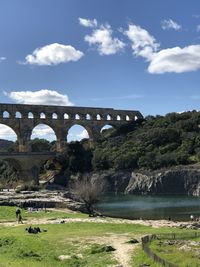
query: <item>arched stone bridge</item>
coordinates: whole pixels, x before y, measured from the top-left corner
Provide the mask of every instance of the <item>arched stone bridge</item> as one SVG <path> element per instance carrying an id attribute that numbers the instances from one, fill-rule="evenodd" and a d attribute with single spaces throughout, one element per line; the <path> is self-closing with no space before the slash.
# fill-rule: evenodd
<path id="1" fill-rule="evenodd" d="M 11 165 L 12 165 L 17 172 L 19 180 L 27 182 L 34 181 L 37 183 L 39 182 L 39 174 L 41 167 L 43 167 L 46 161 L 55 157 L 56 153 L 52 152 L 44 152 L 40 153 L 28 152 L 30 153 L 25 152 L 15 153 L 16 152 L 11 153 L 3 152 L 1 153 L 0 154 L 0 160 L 6 161 Z"/>
<path id="2" fill-rule="evenodd" d="M 32 105 L 14 104 L 0 104 L 0 123 L 8 126 L 17 134 L 18 148 L 18 153 L 0 153 L 0 160 L 5 160 L 10 162 L 18 172 L 20 179 L 27 181 L 34 180 L 38 182 L 38 176 L 41 165 L 47 160 L 55 155 L 55 153 L 34 153 L 30 151 L 29 143 L 33 129 L 40 124 L 45 124 L 52 128 L 55 133 L 57 139 L 56 144 L 56 152 L 62 152 L 66 139 L 68 131 L 72 126 L 77 124 L 83 126 L 88 132 L 90 140 L 96 140 L 100 135 L 101 130 L 105 125 L 109 125 L 116 127 L 138 119 L 143 117 L 139 111 L 127 110 L 117 110 L 110 108 L 75 107 L 63 106 Z"/>
<path id="3" fill-rule="evenodd" d="M 19 146 L 18 152 L 29 152 L 30 150 L 29 143 L 33 129 L 40 124 L 45 124 L 52 128 L 55 133 L 57 139 L 56 144 L 57 144 L 56 148 L 57 152 L 61 152 L 67 136 L 68 131 L 73 125 L 77 124 L 83 126 L 87 131 L 91 140 L 97 139 L 100 135 L 101 129 L 106 125 L 110 125 L 114 127 L 128 123 L 130 121 L 134 121 L 139 118 L 143 118 L 142 114 L 138 111 L 130 110 L 117 110 L 110 108 L 95 108 L 89 107 L 59 106 L 37 105 L 11 104 L 0 104 L 0 123 L 8 126 L 16 133 Z"/>

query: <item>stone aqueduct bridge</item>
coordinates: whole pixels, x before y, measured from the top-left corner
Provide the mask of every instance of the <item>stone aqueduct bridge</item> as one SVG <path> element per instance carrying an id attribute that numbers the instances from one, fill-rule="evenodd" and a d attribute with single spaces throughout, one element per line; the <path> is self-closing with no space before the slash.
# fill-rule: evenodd
<path id="1" fill-rule="evenodd" d="M 105 125 L 109 125 L 116 127 L 138 119 L 139 118 L 143 118 L 142 114 L 138 111 L 128 110 L 117 110 L 110 108 L 95 108 L 89 107 L 59 106 L 37 105 L 11 104 L 0 104 L 0 123 L 10 127 L 16 134 L 18 142 L 18 153 L 7 154 L 3 153 L 0 154 L 0 159 L 5 159 L 13 162 L 16 168 L 24 178 L 34 176 L 36 177 L 37 170 L 44 159 L 48 159 L 51 153 L 32 153 L 30 150 L 29 143 L 33 129 L 40 124 L 45 124 L 52 128 L 56 136 L 56 148 L 57 152 L 61 152 L 66 142 L 67 134 L 69 130 L 72 126 L 77 124 L 83 126 L 87 131 L 91 140 L 95 141 L 100 135 L 101 130 Z M 31 175 L 30 172 L 34 173 L 36 175 Z"/>

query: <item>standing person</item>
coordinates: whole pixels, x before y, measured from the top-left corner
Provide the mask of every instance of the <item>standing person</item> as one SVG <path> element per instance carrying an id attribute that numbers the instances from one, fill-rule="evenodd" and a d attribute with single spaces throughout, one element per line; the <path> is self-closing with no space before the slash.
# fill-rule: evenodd
<path id="1" fill-rule="evenodd" d="M 21 216 L 21 211 L 19 207 L 17 207 L 16 210 L 16 220 L 17 222 L 20 214 Z"/>
<path id="2" fill-rule="evenodd" d="M 21 211 L 20 214 L 18 216 L 18 223 L 23 223 L 22 220 Z"/>

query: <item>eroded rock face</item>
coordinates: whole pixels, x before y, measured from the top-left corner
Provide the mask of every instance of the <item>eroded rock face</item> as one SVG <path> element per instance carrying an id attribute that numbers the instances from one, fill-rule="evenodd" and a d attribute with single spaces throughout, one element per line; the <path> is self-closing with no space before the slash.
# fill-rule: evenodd
<path id="1" fill-rule="evenodd" d="M 130 194 L 130 193 L 153 194 L 184 194 L 198 196 L 200 195 L 200 169 L 191 168 L 187 167 L 178 167 L 167 170 L 163 170 L 151 173 L 145 175 L 140 173 L 132 174 L 132 178 L 129 183 L 128 187 L 127 187 L 125 192 Z"/>
<path id="2" fill-rule="evenodd" d="M 140 171 L 136 172 L 126 171 L 120 171 L 116 172 L 111 170 L 99 172 L 100 173 L 91 173 L 90 175 L 92 180 L 102 186 L 104 193 L 114 193 L 137 194 L 183 194 L 196 196 L 200 196 L 200 168 L 193 166 L 180 166 L 169 169 L 154 171 Z"/>

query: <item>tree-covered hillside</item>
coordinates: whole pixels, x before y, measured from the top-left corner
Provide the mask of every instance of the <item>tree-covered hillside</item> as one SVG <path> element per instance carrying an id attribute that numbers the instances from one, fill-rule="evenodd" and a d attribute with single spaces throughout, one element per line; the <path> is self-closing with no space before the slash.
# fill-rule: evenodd
<path id="1" fill-rule="evenodd" d="M 112 128 L 104 131 L 101 137 L 95 144 L 87 140 L 83 140 L 80 142 L 72 142 L 66 145 L 65 153 L 61 154 L 56 157 L 55 162 L 59 162 L 63 166 L 62 170 L 63 174 L 68 174 L 80 172 L 94 171 L 110 169 L 120 170 L 121 169 L 156 169 L 178 165 L 183 165 L 192 164 L 200 162 L 200 112 L 193 111 L 191 112 L 185 112 L 180 114 L 176 113 L 171 113 L 164 116 L 149 116 L 144 119 L 133 122 L 116 129 Z"/>
<path id="2" fill-rule="evenodd" d="M 93 153 L 93 168 L 97 170 L 110 168 L 119 169 L 132 169 L 139 168 L 158 169 L 164 167 L 169 167 L 175 165 L 196 163 L 200 161 L 200 112 L 193 111 L 191 112 L 185 112 L 180 114 L 176 113 L 171 113 L 164 116 L 149 116 L 142 120 L 138 121 L 135 125 L 131 123 L 127 126 L 122 127 L 116 130 L 108 131 L 104 135 L 104 137 L 97 143 Z"/>

